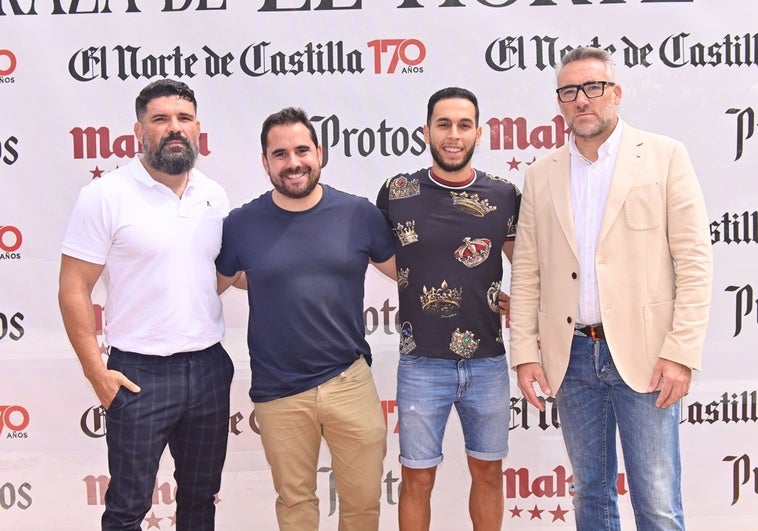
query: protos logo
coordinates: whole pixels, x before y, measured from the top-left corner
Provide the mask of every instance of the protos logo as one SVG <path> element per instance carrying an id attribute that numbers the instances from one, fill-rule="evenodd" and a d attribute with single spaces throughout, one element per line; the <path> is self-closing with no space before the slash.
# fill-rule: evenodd
<path id="1" fill-rule="evenodd" d="M 23 240 L 22 235 L 19 229 L 13 226 L 8 225 L 6 226 L 0 226 L 0 251 L 8 253 L 12 253 L 19 249 Z"/>
<path id="2" fill-rule="evenodd" d="M 15 71 L 17 63 L 16 56 L 10 50 L 4 49 L 0 49 L 0 84 L 5 83 L 12 83 L 15 81 L 13 77 L 7 77 Z"/>
<path id="3" fill-rule="evenodd" d="M 0 434 L 2 434 L 3 428 L 6 427 L 15 432 L 20 432 L 27 428 L 30 420 L 29 413 L 24 407 L 16 405 L 0 405 Z M 13 435 L 9 433 L 8 437 L 12 437 Z"/>
<path id="4" fill-rule="evenodd" d="M 374 50 L 374 72 L 377 74 L 387 73 L 392 74 L 396 72 L 399 63 L 402 63 L 401 73 L 419 73 L 423 72 L 423 67 L 419 66 L 424 60 L 426 56 L 426 49 L 423 43 L 417 39 L 379 39 L 368 42 L 367 45 Z"/>

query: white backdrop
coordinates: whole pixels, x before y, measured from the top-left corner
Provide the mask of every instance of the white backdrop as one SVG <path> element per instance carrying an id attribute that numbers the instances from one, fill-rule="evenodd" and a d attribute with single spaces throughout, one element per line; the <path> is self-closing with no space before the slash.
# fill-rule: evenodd
<path id="1" fill-rule="evenodd" d="M 270 187 L 260 164 L 259 131 L 263 118 L 287 105 L 303 106 L 312 116 L 327 155 L 323 181 L 372 200 L 385 178 L 431 164 L 419 132 L 429 94 L 447 85 L 465 86 L 479 95 L 484 138 L 474 157 L 475 166 L 522 184 L 526 165 L 567 139 L 555 100 L 553 66 L 566 48 L 589 43 L 612 48 L 624 94 L 620 114 L 632 125 L 677 137 L 688 146 L 708 202 L 716 264 L 711 321 L 705 349 L 705 368 L 683 405 L 682 434 L 685 508 L 689 530 L 758 530 L 758 359 L 758 297 L 754 289 L 758 240 L 758 137 L 754 110 L 758 105 L 758 4 L 753 0 L 128 0 L 0 0 L 0 530 L 97 530 L 108 478 L 101 412 L 66 339 L 57 308 L 57 277 L 61 239 L 79 187 L 135 154 L 133 98 L 147 82 L 165 76 L 186 81 L 196 92 L 204 135 L 200 168 L 225 186 L 235 207 Z M 567 529 L 575 527 L 567 481 L 570 473 L 554 409 L 543 416 L 526 406 L 513 385 L 510 455 L 506 461 L 506 508 L 504 529 Z M 275 529 L 274 494 L 247 393 L 250 374 L 245 344 L 246 300 L 240 292 L 223 295 L 228 328 L 224 343 L 235 361 L 229 450 L 217 512 L 218 530 Z M 375 359 L 374 371 L 389 427 L 381 528 L 395 529 L 400 470 L 394 404 L 394 373 L 397 360 L 396 297 L 394 286 L 371 270 L 367 279 L 366 324 Z M 433 530 L 456 531 L 470 528 L 467 512 L 468 477 L 457 418 L 451 419 L 433 499 Z M 153 507 L 142 528 L 167 530 L 174 527 L 174 485 L 170 458 L 162 464 Z M 327 450 L 322 456 L 319 484 L 323 529 L 337 529 Z M 621 475 L 624 528 L 633 528 L 629 496 Z M 94 300 L 102 306 L 106 296 L 99 287 Z"/>

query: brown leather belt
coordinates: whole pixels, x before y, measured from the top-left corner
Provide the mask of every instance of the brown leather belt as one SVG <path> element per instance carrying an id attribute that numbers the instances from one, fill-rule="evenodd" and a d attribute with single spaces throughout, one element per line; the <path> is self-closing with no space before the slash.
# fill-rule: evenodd
<path id="1" fill-rule="evenodd" d="M 590 325 L 576 324 L 574 335 L 578 335 L 588 337 L 594 340 L 605 340 L 605 336 L 602 324 Z"/>

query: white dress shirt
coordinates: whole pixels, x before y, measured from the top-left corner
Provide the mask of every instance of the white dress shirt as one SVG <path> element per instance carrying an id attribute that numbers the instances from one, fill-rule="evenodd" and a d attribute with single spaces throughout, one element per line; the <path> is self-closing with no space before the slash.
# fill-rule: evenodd
<path id="1" fill-rule="evenodd" d="M 580 292 L 576 318 L 578 323 L 587 324 L 601 324 L 601 316 L 595 264 L 596 252 L 603 215 L 619 149 L 623 124 L 619 119 L 614 131 L 598 150 L 598 160 L 593 162 L 586 159 L 578 150 L 573 133 L 569 137 L 569 148 L 571 156 L 571 171 L 570 175 L 571 203 L 579 256 L 580 270 Z"/>

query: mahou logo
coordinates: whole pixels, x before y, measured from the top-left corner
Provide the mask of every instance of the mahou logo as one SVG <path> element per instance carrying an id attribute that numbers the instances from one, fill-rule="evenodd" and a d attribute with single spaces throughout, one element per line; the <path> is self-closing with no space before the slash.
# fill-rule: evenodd
<path id="1" fill-rule="evenodd" d="M 174 482 L 162 482 L 158 480 L 152 493 L 152 508 L 143 520 L 147 524 L 146 529 L 162 529 L 167 530 L 176 528 L 175 504 L 177 487 Z M 110 479 L 107 475 L 100 475 L 88 475 L 83 478 L 85 488 L 87 504 L 91 506 L 105 506 L 105 495 Z M 216 496 L 215 505 L 219 505 L 220 501 Z"/>
<path id="2" fill-rule="evenodd" d="M 0 225 L 0 260 L 12 260 L 21 258 L 21 254 L 19 251 L 23 241 L 23 237 L 21 232 L 17 227 L 10 225 Z"/>
<path id="3" fill-rule="evenodd" d="M 30 422 L 30 417 L 27 409 L 19 405 L 0 405 L 0 436 L 10 439 L 27 438 L 28 434 L 24 431 L 28 426 Z"/>
<path id="4" fill-rule="evenodd" d="M 141 150 L 138 140 L 134 134 L 124 134 L 113 137 L 109 128 L 105 126 L 96 127 L 92 126 L 77 127 L 76 126 L 69 131 L 72 137 L 73 145 L 73 159 L 93 159 L 100 158 L 107 159 L 112 157 L 125 158 L 134 158 Z M 209 155 L 207 133 L 201 133 L 199 137 L 199 154 L 205 156 Z"/>

